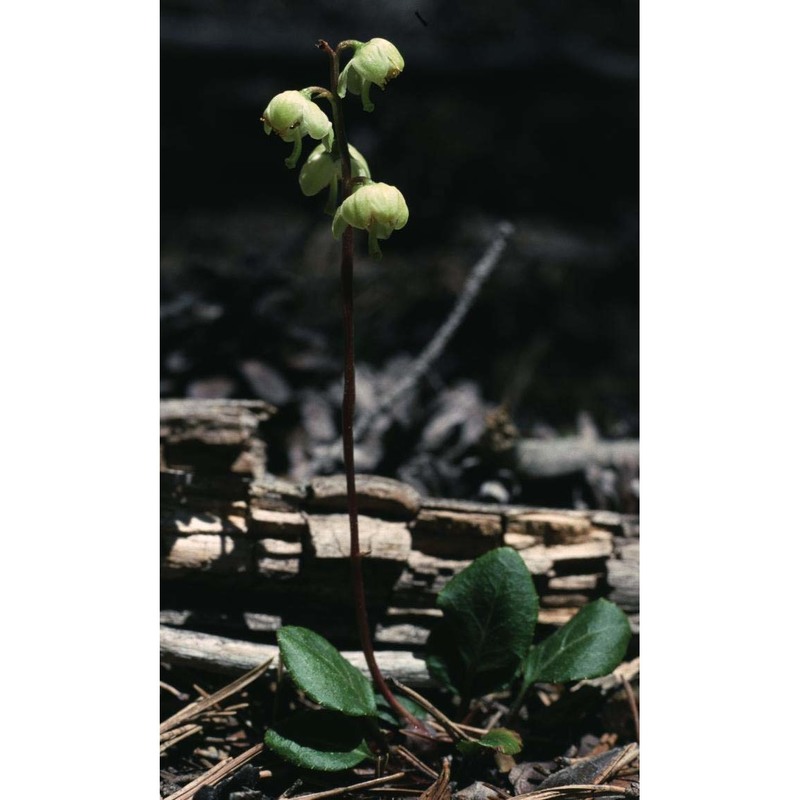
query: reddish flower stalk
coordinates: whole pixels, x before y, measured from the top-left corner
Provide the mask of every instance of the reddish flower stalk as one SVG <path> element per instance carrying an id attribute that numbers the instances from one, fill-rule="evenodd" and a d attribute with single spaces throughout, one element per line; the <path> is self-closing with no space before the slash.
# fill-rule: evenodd
<path id="1" fill-rule="evenodd" d="M 344 380 L 342 414 L 342 435 L 350 536 L 351 581 L 360 643 L 374 683 L 395 713 L 414 727 L 419 729 L 422 725 L 408 710 L 401 705 L 389 688 L 376 660 L 367 613 L 363 569 L 363 554 L 360 548 L 355 480 L 354 448 L 355 370 L 353 308 L 353 276 L 354 228 L 348 225 L 342 236 L 341 277 L 344 344 Z M 326 41 L 320 40 L 317 46 L 328 54 L 330 61 L 330 79 L 331 91 L 329 97 L 332 107 L 335 138 L 334 150 L 342 165 L 342 203 L 350 195 L 353 185 L 350 157 L 343 117 L 342 103 L 337 93 L 339 77 L 339 53 L 348 43 L 343 41 L 335 52 Z"/>

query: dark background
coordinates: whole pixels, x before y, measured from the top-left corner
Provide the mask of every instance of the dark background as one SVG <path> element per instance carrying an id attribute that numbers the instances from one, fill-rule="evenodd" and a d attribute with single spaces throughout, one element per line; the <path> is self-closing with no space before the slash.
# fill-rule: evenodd
<path id="1" fill-rule="evenodd" d="M 550 435 L 574 432 L 578 413 L 587 412 L 604 437 L 638 436 L 638 3 L 591 0 L 358 2 L 294 0 L 162 0 L 162 396 L 262 397 L 279 405 L 284 441 L 302 415 L 299 398 L 309 391 L 332 398 L 341 363 L 337 251 L 319 198 L 304 198 L 284 161 L 292 146 L 264 134 L 258 118 L 271 97 L 286 89 L 327 83 L 328 63 L 314 42 L 379 37 L 391 40 L 405 57 L 405 71 L 382 92 L 373 86 L 374 113 L 366 114 L 355 96 L 347 95 L 346 112 L 350 140 L 366 155 L 374 177 L 402 190 L 410 210 L 409 225 L 383 244 L 384 260 L 377 265 L 366 258 L 366 241 L 359 241 L 356 271 L 356 343 L 359 367 L 379 371 L 394 357 L 419 353 L 445 318 L 498 220 L 509 219 L 517 226 L 514 240 L 425 386 L 421 408 L 439 391 L 465 384 L 475 387 L 486 409 L 504 404 L 522 434 Z M 287 443 L 275 449 L 275 471 L 291 469 Z"/>

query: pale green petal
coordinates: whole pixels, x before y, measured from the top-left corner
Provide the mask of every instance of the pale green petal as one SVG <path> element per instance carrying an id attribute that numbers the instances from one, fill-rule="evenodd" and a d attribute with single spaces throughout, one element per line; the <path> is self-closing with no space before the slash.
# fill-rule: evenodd
<path id="1" fill-rule="evenodd" d="M 347 88 L 348 77 L 351 71 L 351 66 L 352 62 L 351 60 L 340 73 L 337 89 L 337 92 L 340 98 L 344 98 L 346 94 Z"/>
<path id="2" fill-rule="evenodd" d="M 343 211 L 344 203 L 335 212 L 332 222 L 332 232 L 335 239 L 340 239 L 348 225 L 348 221 L 345 219 Z"/>
<path id="3" fill-rule="evenodd" d="M 374 220 L 370 228 L 370 234 L 375 236 L 379 239 L 388 239 L 391 234 L 395 229 L 393 223 L 379 220 Z"/>
<path id="4" fill-rule="evenodd" d="M 385 39 L 376 38 L 367 42 L 354 56 L 351 62 L 366 82 L 375 83 L 384 89 L 387 82 L 397 76 L 404 68 L 404 61 L 402 56 L 394 45 Z"/>
<path id="5" fill-rule="evenodd" d="M 304 132 L 309 134 L 312 138 L 318 140 L 322 139 L 328 135 L 332 129 L 332 123 L 323 110 L 312 101 L 308 100 L 304 113 L 303 124 Z"/>
<path id="6" fill-rule="evenodd" d="M 361 92 L 361 98 L 363 110 L 371 113 L 374 109 L 374 105 L 370 99 L 369 94 L 371 85 L 368 81 L 364 81 L 363 86 Z"/>
<path id="7" fill-rule="evenodd" d="M 287 142 L 293 139 L 284 138 L 288 131 L 302 122 L 306 105 L 309 101 L 299 91 L 289 90 L 276 95 L 270 102 L 264 112 L 264 118 L 267 124 Z"/>
<path id="8" fill-rule="evenodd" d="M 338 184 L 338 179 L 335 179 L 330 182 L 327 200 L 324 210 L 324 213 L 332 216 L 335 214 L 337 206 Z"/>
<path id="9" fill-rule="evenodd" d="M 347 78 L 347 90 L 354 94 L 359 94 L 361 93 L 364 82 L 356 67 L 354 67 L 350 72 Z"/>
<path id="10" fill-rule="evenodd" d="M 408 219 L 408 209 L 402 194 L 393 186 L 383 183 L 369 183 L 357 189 L 351 197 L 344 211 L 350 223 L 359 228 L 375 231 L 380 238 L 386 238 L 393 230 L 403 227 Z"/>
<path id="11" fill-rule="evenodd" d="M 306 196 L 312 196 L 317 194 L 332 183 L 336 177 L 336 167 L 330 154 L 326 152 L 323 145 L 318 145 L 311 153 L 301 169 L 299 176 L 299 182 L 302 193 Z"/>
<path id="12" fill-rule="evenodd" d="M 368 164 L 364 157 L 352 144 L 348 147 L 351 159 L 351 169 L 353 177 L 363 177 L 369 179 L 371 176 Z"/>

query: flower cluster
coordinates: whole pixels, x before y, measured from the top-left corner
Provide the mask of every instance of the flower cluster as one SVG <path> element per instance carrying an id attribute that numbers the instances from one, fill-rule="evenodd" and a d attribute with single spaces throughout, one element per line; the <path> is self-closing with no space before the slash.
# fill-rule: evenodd
<path id="1" fill-rule="evenodd" d="M 396 47 L 385 39 L 377 38 L 365 42 L 350 40 L 341 44 L 338 49 L 353 48 L 353 55 L 339 76 L 338 85 L 333 88 L 338 96 L 317 87 L 285 91 L 273 97 L 262 114 L 261 120 L 268 135 L 274 131 L 282 140 L 293 144 L 292 154 L 285 160 L 287 167 L 295 168 L 302 152 L 302 140 L 307 136 L 320 142 L 312 151 L 300 170 L 299 183 L 304 196 L 312 196 L 328 188 L 327 212 L 333 215 L 332 229 L 335 237 L 340 238 L 348 226 L 367 231 L 369 235 L 369 253 L 376 258 L 381 256 L 378 240 L 388 238 L 392 232 L 406 226 L 409 214 L 403 195 L 395 186 L 372 181 L 369 166 L 361 153 L 348 144 L 351 182 L 345 189 L 346 198 L 336 207 L 343 175 L 340 150 L 335 141 L 334 125 L 322 109 L 314 102 L 313 97 L 326 96 L 333 105 L 349 91 L 360 95 L 364 110 L 372 111 L 374 106 L 369 97 L 370 86 L 375 83 L 382 89 L 404 69 L 404 60 Z"/>

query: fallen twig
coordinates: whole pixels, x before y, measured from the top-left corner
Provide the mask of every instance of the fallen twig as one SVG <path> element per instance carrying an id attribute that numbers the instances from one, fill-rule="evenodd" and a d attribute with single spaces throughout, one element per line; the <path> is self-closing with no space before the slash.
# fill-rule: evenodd
<path id="1" fill-rule="evenodd" d="M 420 800 L 451 800 L 451 794 L 449 786 L 450 778 L 450 762 L 447 758 L 443 760 L 441 773 L 433 784 L 421 794 Z"/>
<path id="2" fill-rule="evenodd" d="M 413 387 L 430 368 L 434 361 L 440 356 L 476 299 L 482 286 L 497 264 L 514 229 L 510 222 L 504 221 L 497 225 L 489 245 L 483 255 L 473 268 L 452 311 L 429 343 L 414 361 L 403 380 L 397 383 L 393 390 L 386 394 L 374 411 L 361 417 L 354 429 L 354 436 L 356 441 L 363 439 L 377 418 L 390 411 L 398 399 Z"/>
<path id="3" fill-rule="evenodd" d="M 292 797 L 292 800 L 322 800 L 357 790 L 368 789 L 386 784 L 404 777 L 405 772 L 398 772 L 393 774 L 345 786 L 336 788 L 315 793 L 296 795 Z"/>
<path id="4" fill-rule="evenodd" d="M 447 733 L 456 741 L 468 740 L 473 741 L 478 741 L 466 731 L 464 727 L 450 720 L 447 716 L 421 695 L 395 679 L 391 681 L 398 690 L 418 704 L 436 720 L 440 723 Z"/>
<path id="5" fill-rule="evenodd" d="M 521 439 L 514 443 L 514 465 L 519 476 L 528 479 L 546 478 L 563 476 L 584 471 L 593 465 L 612 467 L 639 465 L 639 441 L 634 439 L 616 440 L 604 440 L 579 436 L 562 438 L 553 440 Z"/>
<path id="6" fill-rule="evenodd" d="M 629 796 L 629 792 L 625 788 L 608 784 L 604 785 L 592 785 L 575 784 L 537 790 L 532 792 L 516 795 L 513 800 L 582 800 L 582 798 L 595 798 L 613 796 Z"/>
<path id="7" fill-rule="evenodd" d="M 623 748 L 615 759 L 600 771 L 594 778 L 593 783 L 597 784 L 601 784 L 613 778 L 625 767 L 634 761 L 639 756 L 639 749 L 637 743 L 632 743 Z"/>
<path id="8" fill-rule="evenodd" d="M 279 655 L 277 646 L 231 639 L 197 632 L 180 630 L 161 626 L 161 656 L 164 661 L 219 672 L 235 672 L 251 669 L 257 665 L 263 665 L 265 659 Z M 408 651 L 382 651 L 377 654 L 378 663 L 385 675 L 402 677 L 405 682 L 424 687 L 432 685 L 432 680 L 422 659 Z M 343 657 L 365 674 L 368 674 L 363 654 L 359 652 L 345 651 Z"/>
<path id="9" fill-rule="evenodd" d="M 436 779 L 438 775 L 434 769 L 430 767 L 401 745 L 393 748 L 393 752 L 405 760 L 421 772 L 429 777 Z"/>
<path id="10" fill-rule="evenodd" d="M 168 800 L 189 800 L 201 786 L 213 786 L 231 772 L 252 759 L 262 752 L 264 745 L 258 744 L 236 757 L 228 759 L 212 767 L 205 773 L 165 799 Z"/>
<path id="11" fill-rule="evenodd" d="M 266 672 L 273 658 L 271 658 L 216 692 L 188 705 L 160 724 L 160 731 L 162 735 L 188 721 L 219 704 L 223 700 L 240 691 Z M 200 689 L 198 693 L 205 694 Z"/>
<path id="12" fill-rule="evenodd" d="M 185 725 L 176 727 L 162 733 L 160 737 L 160 753 L 164 753 L 168 749 L 179 742 L 203 730 L 202 725 L 190 723 Z"/>
<path id="13" fill-rule="evenodd" d="M 635 728 L 637 743 L 640 739 L 639 720 L 638 707 L 634 693 L 630 683 L 624 674 L 620 676 L 620 677 L 630 706 Z"/>

